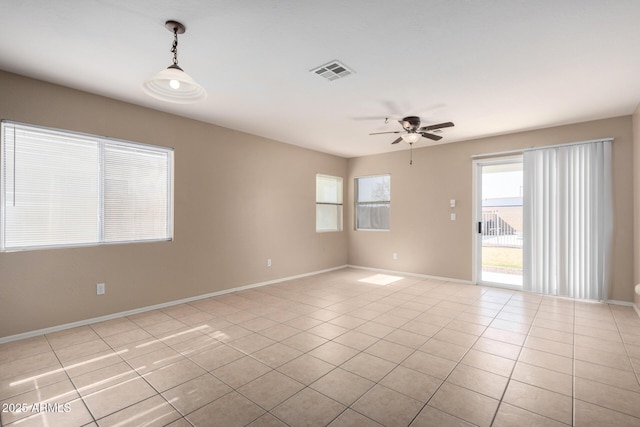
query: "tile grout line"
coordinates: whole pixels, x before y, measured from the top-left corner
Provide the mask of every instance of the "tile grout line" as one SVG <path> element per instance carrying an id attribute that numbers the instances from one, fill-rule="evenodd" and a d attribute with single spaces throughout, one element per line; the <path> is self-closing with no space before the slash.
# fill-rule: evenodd
<path id="1" fill-rule="evenodd" d="M 609 304 L 609 309 L 611 313 L 619 335 L 624 348 L 628 359 L 635 376 L 637 385 L 640 385 L 640 379 L 638 378 L 638 374 L 637 370 L 632 361 L 632 359 L 628 349 L 628 345 L 620 329 L 620 325 L 611 306 Z"/>
<path id="2" fill-rule="evenodd" d="M 128 360 L 124 359 L 118 352 L 115 348 L 114 348 L 101 337 L 100 337 L 111 350 L 119 356 L 123 363 L 124 363 L 137 375 L 136 379 L 141 378 L 156 394 L 172 407 L 171 403 L 167 401 L 157 389 L 134 367 L 130 364 Z M 136 402 L 134 402 L 127 406 L 119 409 L 116 411 L 106 414 L 99 419 L 103 419 L 138 404 L 150 399 L 155 396 L 151 396 Z M 139 325 L 131 319 L 129 319 L 145 332 L 149 333 L 145 328 Z M 159 340 L 154 334 L 150 334 L 155 340 Z M 174 408 L 178 414 L 183 415 L 175 408 Z M 97 421 L 94 415 L 94 421 L 97 425 Z M 97 332 L 93 331 L 98 335 Z M 87 325 L 90 327 L 92 325 Z M 93 413 L 91 412 L 91 413 L 93 417 Z"/>
<path id="3" fill-rule="evenodd" d="M 474 342 L 474 344 L 470 346 L 456 364 L 438 386 L 429 398 L 424 404 L 420 410 L 411 420 L 410 424 L 414 422 L 423 410 L 427 407 L 429 403 L 437 393 L 444 384 L 451 374 L 459 365 L 461 361 L 464 357 L 472 348 L 482 335 L 479 335 Z M 438 332 L 442 331 L 447 325 L 454 321 L 457 317 L 452 319 L 448 323 L 440 328 Z M 463 419 L 451 414 L 447 414 L 449 415 L 462 420 Z M 481 296 L 475 301 L 480 300 Z M 433 338 L 432 336 L 427 342 Z M 488 326 L 484 328 L 486 329 Z"/>
<path id="4" fill-rule="evenodd" d="M 89 408 L 84 398 L 76 386 L 75 382 L 73 381 L 64 365 L 60 359 L 56 351 L 51 344 L 50 339 L 46 335 L 42 335 L 46 341 L 51 349 L 62 369 L 63 369 L 68 380 L 71 384 L 78 395 L 80 400 L 90 416 L 93 422 L 97 424 L 97 421 L 93 413 Z"/>
<path id="5" fill-rule="evenodd" d="M 542 297 L 536 308 L 536 313 L 530 325 L 524 340 L 522 344 L 515 360 L 507 381 L 495 411 L 489 425 L 493 425 L 500 409 L 502 405 L 507 391 L 512 380 L 513 373 L 517 366 L 519 359 L 521 353 L 524 347 L 529 336 L 539 309 L 542 302 Z M 514 293 L 504 305 L 500 312 L 504 311 L 504 306 L 505 306 L 509 303 L 507 302 L 512 300 Z"/>
<path id="6" fill-rule="evenodd" d="M 281 366 L 295 359 L 304 355 L 308 355 L 311 356 L 310 353 L 319 347 L 328 343 L 333 342 L 333 343 L 345 346 L 355 351 L 355 353 L 349 358 L 343 361 L 342 361 L 340 365 L 333 365 L 333 363 L 329 363 L 332 365 L 332 369 L 328 372 L 315 379 L 312 383 L 321 379 L 328 375 L 335 370 L 340 367 L 345 363 L 357 356 L 363 353 L 377 357 L 381 357 L 367 352 L 367 350 L 378 343 L 382 341 L 388 342 L 393 344 L 409 348 L 412 350 L 403 358 L 398 362 L 388 360 L 384 357 L 380 358 L 394 364 L 394 366 L 390 371 L 383 375 L 379 380 L 373 381 L 373 385 L 368 389 L 354 402 L 350 405 L 346 405 L 339 402 L 337 402 L 346 407 L 333 418 L 330 422 L 338 418 L 343 414 L 350 409 L 372 420 L 372 418 L 353 409 L 352 405 L 364 396 L 371 391 L 371 389 L 379 385 L 382 387 L 386 387 L 382 382 L 386 378 L 399 366 L 410 357 L 420 351 L 421 346 L 423 346 L 430 341 L 434 340 L 437 341 L 442 341 L 446 343 L 455 344 L 445 340 L 440 340 L 435 336 L 438 334 L 445 329 L 446 329 L 464 313 L 467 313 L 467 311 L 463 310 L 456 314 L 456 316 L 451 318 L 444 324 L 442 326 L 433 324 L 438 328 L 431 336 L 422 336 L 427 338 L 425 342 L 418 347 L 411 346 L 407 346 L 399 342 L 389 341 L 385 340 L 385 338 L 394 332 L 400 330 L 411 331 L 403 329 L 407 324 L 415 320 L 419 317 L 429 312 L 433 308 L 444 302 L 450 302 L 451 295 L 455 295 L 455 293 L 448 295 L 444 293 L 439 296 L 445 295 L 441 299 L 440 297 L 437 303 L 429 306 L 423 311 L 418 315 L 412 318 L 407 318 L 400 316 L 395 315 L 396 317 L 401 318 L 405 320 L 400 326 L 396 326 L 392 324 L 378 323 L 374 321 L 382 316 L 389 314 L 390 312 L 403 307 L 410 299 L 404 294 L 409 294 L 409 292 L 402 292 L 403 290 L 407 290 L 412 288 L 415 284 L 406 286 L 400 289 L 396 289 L 394 292 L 380 293 L 376 292 L 375 288 L 371 288 L 365 292 L 361 292 L 356 296 L 342 297 L 342 299 L 338 298 L 333 298 L 332 304 L 321 307 L 313 306 L 301 301 L 310 301 L 302 296 L 308 294 L 308 292 L 314 292 L 318 295 L 318 298 L 322 298 L 322 295 L 318 292 L 316 292 L 316 289 L 320 289 L 322 287 L 316 286 L 315 287 L 316 283 L 312 283 L 313 286 L 309 286 L 299 293 L 301 297 L 293 299 L 287 300 L 293 303 L 300 304 L 316 310 L 314 311 L 325 310 L 333 311 L 326 307 L 330 307 L 333 305 L 337 305 L 361 296 L 368 295 L 375 296 L 375 299 L 367 300 L 367 304 L 361 306 L 357 308 L 353 308 L 349 310 L 342 309 L 342 311 L 335 311 L 333 312 L 337 314 L 337 316 L 331 319 L 325 320 L 320 320 L 322 323 L 319 325 L 326 324 L 345 328 L 344 332 L 328 340 L 324 343 L 302 352 L 301 354 L 290 360 L 286 362 L 275 367 L 275 368 L 270 365 L 263 362 L 254 355 L 257 351 L 248 351 L 246 352 L 238 348 L 236 349 L 244 355 L 240 357 L 244 357 L 248 356 L 252 359 L 266 366 L 270 370 L 267 372 L 257 377 L 252 379 L 249 383 L 269 373 L 274 371 L 279 372 L 278 369 Z M 388 298 L 392 298 L 396 296 L 398 300 L 393 302 L 393 307 L 377 314 L 377 316 L 371 319 L 358 318 L 366 322 L 362 324 L 373 323 L 392 328 L 391 331 L 381 337 L 365 334 L 377 340 L 365 347 L 361 348 L 354 348 L 336 341 L 335 340 L 349 332 L 355 331 L 358 327 L 346 327 L 339 324 L 331 323 L 331 321 L 336 319 L 342 316 L 352 316 L 350 312 L 359 309 L 376 302 L 384 300 Z M 501 313 L 510 313 L 509 311 L 505 311 L 509 305 L 509 302 L 516 301 L 514 298 L 518 293 L 517 291 L 512 293 L 510 297 L 506 301 L 502 303 L 502 307 L 496 313 L 491 316 L 491 323 L 485 326 L 485 325 L 478 324 L 484 328 L 479 335 L 471 334 L 467 335 L 475 335 L 475 339 L 471 345 L 467 348 L 462 356 L 456 361 L 455 360 L 455 364 L 444 379 L 440 383 L 436 389 L 431 395 L 427 401 L 417 413 L 411 421 L 412 422 L 418 417 L 431 400 L 437 393 L 445 382 L 449 379 L 455 369 L 462 365 L 468 366 L 461 362 L 467 354 L 473 349 L 473 347 L 488 329 L 498 317 Z M 165 342 L 162 336 L 167 333 L 172 331 L 166 331 L 168 332 L 159 333 L 159 332 L 152 334 L 150 338 L 156 341 L 163 342 L 165 346 L 173 351 L 180 356 L 182 360 L 187 360 L 193 363 L 197 366 L 203 369 L 204 373 L 198 377 L 208 375 L 210 375 L 216 378 L 215 374 L 196 362 L 187 354 L 182 351 L 178 350 L 178 345 L 194 339 L 194 340 L 200 337 L 208 337 L 219 344 L 235 348 L 231 343 L 233 340 L 230 342 L 218 340 L 214 337 L 205 333 L 201 333 L 201 335 L 197 337 L 191 337 L 184 340 L 170 343 Z M 491 423 L 492 425 L 494 423 L 498 414 L 508 387 L 512 380 L 513 375 L 515 371 L 520 356 L 525 347 L 525 345 L 528 339 L 534 335 L 531 335 L 535 321 L 541 313 L 541 309 L 544 304 L 544 297 L 539 300 L 537 306 L 536 311 L 533 319 L 529 325 L 525 338 L 524 342 L 518 347 L 520 347 L 512 368 L 509 374 L 507 382 L 501 396 L 498 400 L 498 404 L 492 418 Z M 572 357 L 572 423 L 576 424 L 575 423 L 576 408 L 575 404 L 577 400 L 575 396 L 576 378 L 576 357 L 575 350 L 577 343 L 575 339 L 576 337 L 577 317 L 576 306 L 575 301 L 572 301 L 572 308 L 573 312 L 572 319 L 572 334 L 571 338 L 572 342 L 572 348 L 573 352 Z M 240 301 L 232 300 L 233 304 L 229 304 L 228 302 L 225 302 L 228 306 L 238 310 L 237 312 L 245 312 L 255 314 L 257 316 L 253 318 L 258 318 L 262 317 L 267 318 L 268 314 L 263 311 L 260 311 L 260 306 L 243 305 L 242 308 L 238 308 L 243 304 L 249 304 L 256 301 L 254 298 L 243 298 L 247 301 Z M 171 407 L 175 409 L 179 416 L 181 418 L 189 422 L 186 418 L 186 415 L 183 415 L 162 395 L 162 393 L 151 384 L 144 375 L 138 372 L 129 361 L 125 360 L 122 356 L 119 356 L 121 361 L 125 362 L 128 367 L 137 374 L 136 378 L 140 377 L 144 379 L 145 381 L 151 388 L 155 392 L 154 396 L 149 397 L 139 402 L 134 403 L 130 405 L 125 408 L 119 409 L 115 413 L 119 412 L 132 406 L 150 399 L 159 394 Z M 84 399 L 75 385 L 75 384 L 69 375 L 69 372 L 64 366 L 61 362 L 58 354 L 51 346 L 49 339 L 45 335 L 45 340 L 46 340 L 50 350 L 54 353 L 56 359 L 62 368 L 65 369 L 65 374 L 67 379 L 70 380 L 75 390 L 83 401 L 84 406 L 87 410 L 92 418 L 96 423 L 96 420 L 92 412 L 88 408 Z M 287 347 L 292 348 L 300 352 L 300 350 L 285 343 L 283 341 L 289 338 L 278 338 L 274 339 L 264 334 L 267 328 L 264 328 L 257 331 L 250 330 L 250 333 L 265 337 L 273 341 L 274 342 L 263 348 L 267 348 L 274 345 L 279 344 L 283 345 Z M 291 398 L 302 391 L 308 389 L 310 389 L 319 393 L 332 400 L 337 401 L 329 396 L 312 388 L 311 383 L 308 385 L 303 383 L 303 388 L 274 407 L 277 407 L 285 401 Z M 614 314 L 610 305 L 609 306 L 609 310 L 611 314 L 615 323 L 618 334 L 621 335 L 620 323 L 618 318 Z M 107 343 L 104 337 L 96 332 L 90 325 L 88 325 L 103 343 L 110 349 L 115 352 L 115 348 L 111 345 Z M 276 416 L 246 396 L 245 397 L 251 402 L 264 410 L 265 412 L 270 414 L 278 419 L 280 419 Z M 297 330 L 296 335 L 303 333 L 308 333 L 315 335 L 307 330 L 312 328 L 303 329 L 299 329 L 295 327 L 291 327 Z M 303 311 L 299 312 L 296 312 L 297 316 L 295 318 L 307 316 L 311 313 Z M 630 361 L 629 349 L 626 342 L 622 340 L 625 350 L 627 357 Z M 164 313 L 172 319 L 176 320 L 182 323 L 185 323 L 180 321 L 180 317 L 174 316 L 167 313 Z M 271 319 L 277 323 L 271 326 L 286 325 L 286 321 L 278 321 Z M 135 322 L 134 322 L 139 329 L 148 333 L 146 327 L 141 326 Z M 331 289 L 336 288 L 336 294 L 340 295 L 339 291 L 340 287 L 335 285 L 331 285 Z M 236 392 L 242 395 L 242 393 L 238 391 L 240 387 L 237 388 L 230 386 L 231 390 Z M 464 334 L 467 334 L 467 332 L 460 330 L 455 329 L 451 329 L 452 331 L 457 332 Z M 174 388 L 186 383 L 191 380 L 187 380 L 171 387 Z M 405 396 L 411 398 L 411 396 L 407 395 L 392 388 L 392 390 Z M 239 322 L 237 323 L 231 323 L 232 326 L 238 326 L 242 327 L 240 324 L 244 322 Z M 545 353 L 556 354 L 556 353 L 547 351 L 547 349 L 543 350 L 537 350 Z M 537 414 L 535 412 L 526 410 L 526 411 L 539 416 L 543 416 L 545 415 Z M 217 398 L 216 400 L 221 398 L 231 393 L 230 391 L 224 395 Z M 510 332 L 510 329 L 505 329 L 497 328 L 506 332 Z M 195 307 L 194 308 L 204 313 L 208 312 Z M 464 303 L 467 307 L 471 307 L 474 303 L 470 304 Z M 482 296 L 479 296 L 474 302 L 481 300 Z M 185 324 L 185 327 L 196 326 L 196 325 Z M 295 378 L 289 376 L 285 374 L 282 374 L 296 381 Z M 504 321 L 520 323 L 518 321 L 508 320 Z M 291 287 L 287 287 L 285 291 L 289 292 Z M 228 362 L 224 365 L 220 366 L 226 366 L 234 361 Z M 635 374 L 635 366 L 631 365 Z M 203 406 L 203 407 L 208 405 L 213 402 L 209 402 Z M 482 368 L 476 368 L 489 373 Z M 265 295 L 271 295 L 270 293 L 264 292 Z M 226 384 L 225 382 L 218 378 L 219 381 Z M 607 408 L 609 410 L 619 412 L 613 409 Z M 87 371 L 87 373 L 96 371 L 95 370 Z M 221 316 L 218 318 L 222 319 L 226 316 Z M 497 340 L 503 342 L 508 343 L 508 341 Z M 460 419 L 462 419 L 458 417 L 451 414 L 450 415 Z M 156 325 L 154 324 L 150 325 L 147 325 L 147 327 Z M 638 377 L 636 373 L 636 381 L 638 381 Z M 460 386 L 468 390 L 472 390 L 462 386 Z M 103 418 L 108 416 L 112 414 L 107 414 Z M 322 338 L 325 339 L 323 336 L 317 335 Z M 193 354 L 198 354 L 202 352 L 198 351 L 199 352 Z M 190 413 L 194 412 L 199 409 L 196 409 Z M 181 328 L 175 330 L 182 330 L 182 326 Z M 485 395 L 482 391 L 480 394 Z M 399 294 L 403 294 L 400 298 Z M 283 310 L 283 308 L 279 308 L 279 310 Z M 388 321 L 392 321 L 391 317 Z M 260 415 L 257 419 L 264 415 Z M 526 306 L 521 308 L 526 309 Z M 483 294 L 487 292 L 484 290 Z M 491 355 L 493 353 L 486 353 Z M 282 299 L 279 295 L 278 298 Z M 239 304 L 240 305 L 232 305 L 234 304 Z M 331 299 L 327 299 L 328 302 Z M 170 366 L 172 363 L 166 366 Z M 355 373 L 351 374 L 359 375 Z M 549 390 L 545 388 L 541 389 Z M 273 294 L 276 295 L 275 291 Z M 389 304 L 391 301 L 389 299 Z M 280 420 L 283 422 L 285 420 Z"/>

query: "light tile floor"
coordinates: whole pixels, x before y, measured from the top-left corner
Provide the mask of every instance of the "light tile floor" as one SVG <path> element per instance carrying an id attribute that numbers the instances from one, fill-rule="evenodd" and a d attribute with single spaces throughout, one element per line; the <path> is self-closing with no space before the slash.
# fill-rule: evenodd
<path id="1" fill-rule="evenodd" d="M 501 289 L 383 275 L 363 270 L 347 269 L 207 299 L 0 345 L 0 382 L 1 422 L 3 426 L 166 425 L 175 426 L 323 426 L 535 426 L 640 426 L 640 320 L 631 307 L 582 302 Z"/>

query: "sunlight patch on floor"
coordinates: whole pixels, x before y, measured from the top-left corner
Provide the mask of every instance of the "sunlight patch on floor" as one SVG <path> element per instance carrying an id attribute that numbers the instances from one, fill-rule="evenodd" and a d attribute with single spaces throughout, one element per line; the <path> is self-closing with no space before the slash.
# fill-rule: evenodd
<path id="1" fill-rule="evenodd" d="M 394 276 L 382 274 L 375 274 L 375 275 L 365 278 L 359 280 L 359 281 L 371 284 L 384 286 L 392 284 L 404 278 L 399 276 Z"/>

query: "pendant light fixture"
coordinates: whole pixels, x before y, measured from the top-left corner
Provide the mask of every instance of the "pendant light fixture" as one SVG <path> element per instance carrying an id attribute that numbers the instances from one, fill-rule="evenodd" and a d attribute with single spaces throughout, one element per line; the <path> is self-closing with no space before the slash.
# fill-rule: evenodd
<path id="1" fill-rule="evenodd" d="M 205 99 L 207 95 L 205 90 L 178 66 L 177 52 L 178 44 L 178 34 L 183 34 L 186 30 L 185 26 L 177 21 L 170 20 L 165 23 L 165 27 L 174 34 L 174 39 L 171 51 L 173 54 L 173 63 L 167 68 L 159 72 L 150 79 L 144 82 L 142 86 L 144 92 L 150 96 L 163 101 L 186 104 L 196 102 Z"/>

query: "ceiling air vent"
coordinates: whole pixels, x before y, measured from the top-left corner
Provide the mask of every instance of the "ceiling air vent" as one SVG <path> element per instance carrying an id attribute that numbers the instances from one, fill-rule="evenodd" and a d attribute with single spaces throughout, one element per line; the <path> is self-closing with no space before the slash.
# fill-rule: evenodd
<path id="1" fill-rule="evenodd" d="M 354 72 L 343 64 L 336 60 L 334 60 L 326 64 L 311 70 L 318 75 L 323 77 L 330 81 L 346 77 Z"/>

